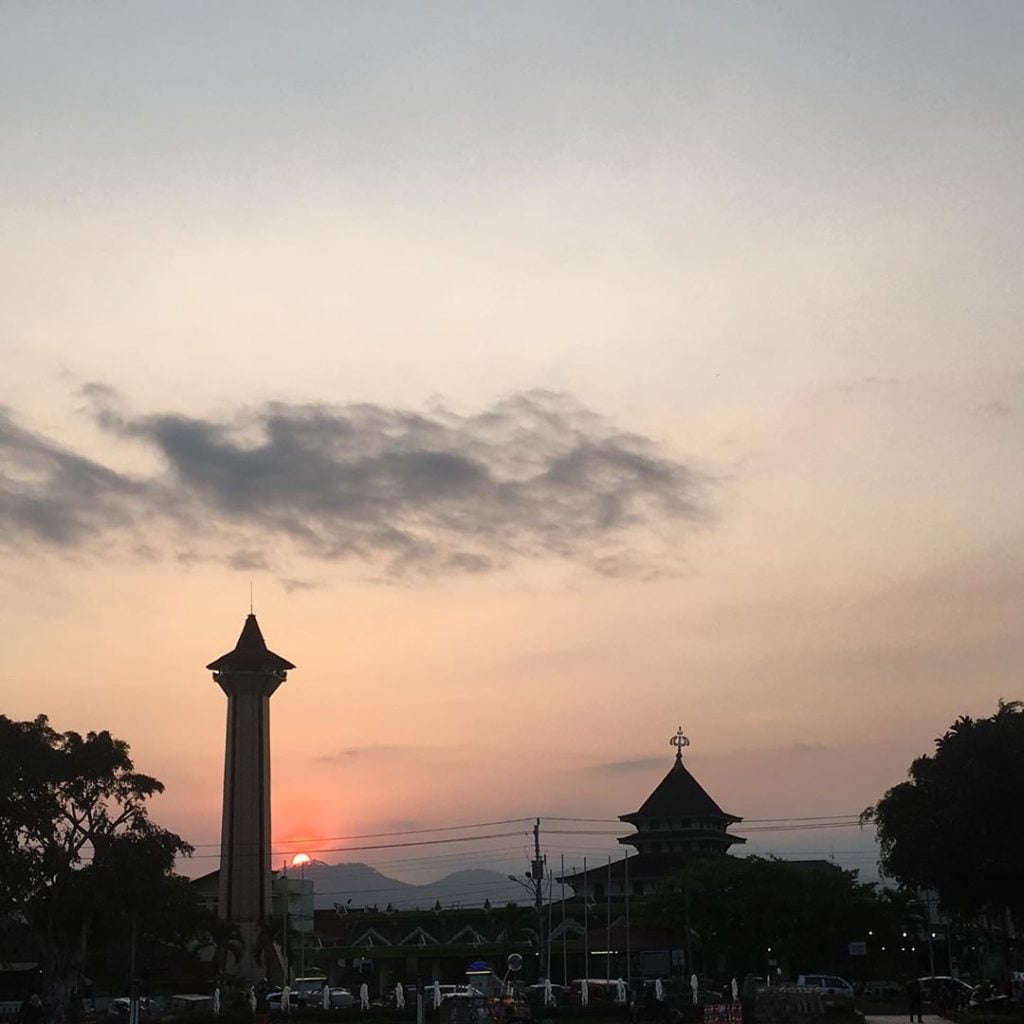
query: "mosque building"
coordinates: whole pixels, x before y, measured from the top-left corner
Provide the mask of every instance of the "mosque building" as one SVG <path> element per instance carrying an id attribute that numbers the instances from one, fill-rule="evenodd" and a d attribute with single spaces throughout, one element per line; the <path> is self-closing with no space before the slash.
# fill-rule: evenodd
<path id="1" fill-rule="evenodd" d="M 683 863 L 694 856 L 714 856 L 726 854 L 732 845 L 746 843 L 745 839 L 729 833 L 729 827 L 742 821 L 740 817 L 724 812 L 683 764 L 682 750 L 691 743 L 680 727 L 670 742 L 676 749 L 674 765 L 637 811 L 619 816 L 620 820 L 636 828 L 633 834 L 619 838 L 617 842 L 635 848 L 637 855 L 586 871 L 564 876 L 560 881 L 571 886 L 576 894 L 600 899 L 650 894 L 677 875 Z"/>

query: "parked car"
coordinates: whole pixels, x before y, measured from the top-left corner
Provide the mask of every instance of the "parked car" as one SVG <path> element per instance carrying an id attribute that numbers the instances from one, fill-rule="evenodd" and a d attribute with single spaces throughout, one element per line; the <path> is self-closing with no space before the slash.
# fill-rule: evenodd
<path id="1" fill-rule="evenodd" d="M 333 1009 L 344 1009 L 358 1005 L 359 999 L 349 989 L 338 987 L 332 987 L 330 990 L 330 1007 Z"/>
<path id="2" fill-rule="evenodd" d="M 168 1009 L 169 1015 L 173 1017 L 181 1017 L 193 1014 L 204 1014 L 213 1012 L 213 996 L 204 994 L 177 994 L 170 997 Z"/>
<path id="3" fill-rule="evenodd" d="M 822 994 L 822 1003 L 825 1009 L 852 1009 L 854 1004 L 854 990 L 851 984 L 845 980 L 837 976 L 822 974 L 808 974 L 799 976 L 796 983 L 798 987 L 812 988 Z"/>
<path id="4" fill-rule="evenodd" d="M 322 1005 L 323 996 L 322 991 L 327 982 L 327 978 L 323 976 L 308 976 L 295 979 L 291 984 L 291 999 L 294 1005 L 313 1006 Z"/>
<path id="5" fill-rule="evenodd" d="M 441 985 L 441 1004 L 445 1003 L 447 1000 L 455 998 L 462 999 L 482 999 L 484 994 L 480 989 L 467 985 Z M 426 991 L 429 996 L 432 991 L 432 987 L 428 987 Z"/>
<path id="6" fill-rule="evenodd" d="M 918 978 L 921 990 L 923 1001 L 929 1004 L 932 1009 L 952 1009 L 970 1004 L 975 993 L 974 987 L 953 976 L 927 976 Z"/>
<path id="7" fill-rule="evenodd" d="M 130 1008 L 130 997 L 118 997 L 111 1000 L 106 1011 L 108 1017 L 123 1021 L 128 1021 Z M 148 998 L 140 997 L 139 1002 L 139 1012 L 140 1018 L 153 1016 L 153 1008 Z"/>

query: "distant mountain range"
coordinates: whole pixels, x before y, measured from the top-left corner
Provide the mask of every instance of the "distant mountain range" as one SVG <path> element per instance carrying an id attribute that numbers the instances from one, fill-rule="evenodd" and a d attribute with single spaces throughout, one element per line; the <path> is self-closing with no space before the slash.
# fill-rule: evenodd
<path id="1" fill-rule="evenodd" d="M 526 905 L 533 903 L 532 890 L 500 873 L 485 869 L 467 869 L 454 872 L 436 881 L 421 885 L 406 883 L 383 874 L 367 864 L 357 862 L 330 864 L 320 861 L 314 861 L 305 867 L 305 876 L 314 880 L 316 909 L 330 909 L 336 904 L 345 905 L 352 909 L 375 906 L 382 911 L 391 905 L 395 910 L 430 909 L 438 902 L 444 907 L 480 907 L 487 901 L 496 906 L 503 906 L 510 902 Z M 553 886 L 553 898 L 560 899 L 562 886 Z M 547 887 L 545 883 L 544 895 L 547 900 Z"/>

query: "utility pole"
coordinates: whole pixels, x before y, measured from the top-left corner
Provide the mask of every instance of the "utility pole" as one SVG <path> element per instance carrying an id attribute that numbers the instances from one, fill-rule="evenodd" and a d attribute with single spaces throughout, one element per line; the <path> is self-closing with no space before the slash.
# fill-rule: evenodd
<path id="1" fill-rule="evenodd" d="M 543 966 L 550 957 L 544 958 L 544 952 L 547 939 L 544 935 L 543 914 L 543 882 L 545 875 L 545 864 L 540 852 L 540 818 L 538 817 L 533 828 L 534 846 L 534 856 L 531 867 L 530 876 L 533 882 L 537 923 L 537 932 L 538 938 L 541 942 L 537 974 L 539 982 Z"/>
<path id="2" fill-rule="evenodd" d="M 542 884 L 544 877 L 544 861 L 541 856 L 540 849 L 540 818 L 537 818 L 533 829 L 534 841 L 534 858 L 532 864 L 531 877 L 534 883 L 535 895 L 535 906 L 539 915 L 543 904 L 543 891 Z"/>

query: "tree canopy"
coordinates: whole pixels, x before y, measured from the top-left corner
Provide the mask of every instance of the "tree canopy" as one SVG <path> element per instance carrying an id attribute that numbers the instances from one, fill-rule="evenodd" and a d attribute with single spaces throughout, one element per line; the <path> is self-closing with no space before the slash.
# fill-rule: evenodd
<path id="1" fill-rule="evenodd" d="M 697 857 L 686 864 L 668 888 L 650 901 L 642 914 L 649 923 L 679 932 L 688 923 L 696 964 L 712 975 L 726 962 L 730 973 L 764 974 L 768 957 L 783 960 L 794 970 L 819 969 L 845 960 L 849 940 L 865 937 L 869 930 L 881 931 L 892 911 L 886 901 L 880 901 L 873 885 L 857 882 L 856 874 L 825 863 L 807 865 L 760 857 Z"/>
<path id="2" fill-rule="evenodd" d="M 130 919 L 142 930 L 168 928 L 167 907 L 179 906 L 186 900 L 184 882 L 173 874 L 175 856 L 192 852 L 182 838 L 156 825 L 149 817 L 146 800 L 164 790 L 160 781 L 135 771 L 127 743 L 104 732 L 56 732 L 43 715 L 31 721 L 14 721 L 0 714 L 0 913 L 21 920 L 31 929 L 39 949 L 45 996 L 53 1003 L 65 1003 L 78 978 L 90 939 L 105 933 L 127 932 Z"/>
<path id="3" fill-rule="evenodd" d="M 881 863 L 884 873 L 905 887 L 936 890 L 944 909 L 966 915 L 1008 907 L 1018 921 L 1024 920 L 1024 828 L 1019 811 L 1024 785 L 1024 707 L 1020 702 L 1000 703 L 997 713 L 986 719 L 959 718 L 936 742 L 935 754 L 918 757 L 909 768 L 909 780 L 890 789 L 878 803 L 864 812 L 862 819 L 876 823 L 881 849 Z"/>

